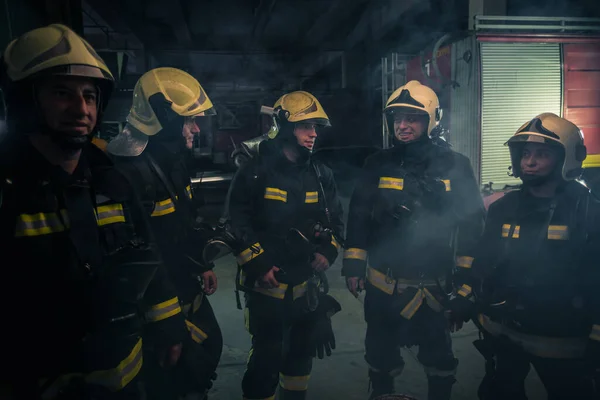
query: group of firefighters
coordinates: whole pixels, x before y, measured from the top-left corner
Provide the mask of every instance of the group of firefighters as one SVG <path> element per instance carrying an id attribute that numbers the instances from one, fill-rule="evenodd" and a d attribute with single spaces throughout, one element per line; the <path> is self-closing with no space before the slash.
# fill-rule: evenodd
<path id="1" fill-rule="evenodd" d="M 273 127 L 252 158 L 237 171 L 228 193 L 222 226 L 218 229 L 199 222 L 186 159 L 202 118 L 215 114 L 213 104 L 199 82 L 186 72 L 171 67 L 148 70 L 137 83 L 125 129 L 108 144 L 95 141 L 95 135 L 114 86 L 114 77 L 90 44 L 64 25 L 56 24 L 30 31 L 10 43 L 3 53 L 1 85 L 8 108 L 8 133 L 0 144 L 0 230 L 3 260 L 4 347 L 0 399 L 205 399 L 215 379 L 223 345 L 220 329 L 207 297 L 217 291 L 217 278 L 204 253 L 206 241 L 223 236 L 237 258 L 236 287 L 245 294 L 245 324 L 253 342 L 242 384 L 244 399 L 261 400 L 306 398 L 313 358 L 331 354 L 336 345 L 331 319 L 342 307 L 326 290 L 325 272 L 343 252 L 342 274 L 352 295 L 365 290 L 364 313 L 367 325 L 365 352 L 372 400 L 394 393 L 394 380 L 404 369 L 400 348 L 418 346 L 418 359 L 426 371 L 429 400 L 450 400 L 458 364 L 449 334 L 473 320 L 482 336 L 475 344 L 485 358 L 486 374 L 478 390 L 480 400 L 527 399 L 524 382 L 532 364 L 552 400 L 598 399 L 600 359 L 600 201 L 578 180 L 586 154 L 582 133 L 575 124 L 548 112 L 525 123 L 508 142 L 514 175 L 524 183 L 492 204 L 487 214 L 469 160 L 434 139 L 443 115 L 435 91 L 412 80 L 392 93 L 383 111 L 394 147 L 379 152 L 366 161 L 351 198 L 348 214 L 345 219 L 331 169 L 310 156 L 320 131 L 332 124 L 317 98 L 300 90 L 282 96 L 273 107 Z"/>

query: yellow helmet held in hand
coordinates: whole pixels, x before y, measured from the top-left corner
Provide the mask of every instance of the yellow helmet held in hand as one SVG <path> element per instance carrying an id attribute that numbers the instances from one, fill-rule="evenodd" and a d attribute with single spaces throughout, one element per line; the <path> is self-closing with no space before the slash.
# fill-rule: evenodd
<path id="1" fill-rule="evenodd" d="M 158 117 L 151 105 L 151 97 L 157 94 L 162 94 L 165 100 L 170 103 L 170 109 L 179 116 L 186 117 L 216 115 L 213 104 L 199 82 L 192 76 L 186 72 L 175 68 L 165 67 L 153 69 L 145 73 L 138 81 L 134 90 L 133 104 L 127 119 L 129 124 L 144 134 L 150 136 L 155 135 L 163 129 Z"/>
<path id="2" fill-rule="evenodd" d="M 433 129 L 438 126 L 442 116 L 442 110 L 441 110 L 438 97 L 432 89 L 422 84 L 418 81 L 412 80 L 397 89 L 391 94 L 386 103 L 384 110 L 388 124 L 389 132 L 393 132 L 393 129 L 389 129 L 391 123 L 393 127 L 393 114 L 399 111 L 406 112 L 410 112 L 428 115 L 429 119 L 427 135 L 430 135 Z"/>
<path id="3" fill-rule="evenodd" d="M 576 125 L 571 122 L 552 113 L 543 113 L 530 120 L 518 129 L 514 136 L 509 139 L 505 144 L 509 146 L 511 157 L 513 175 L 520 178 L 521 172 L 520 166 L 522 145 L 529 142 L 538 143 L 542 143 L 559 146 L 564 150 L 564 160 L 561 169 L 561 176 L 566 181 L 577 179 L 582 174 L 582 164 L 586 157 L 587 153 L 582 132 Z"/>
<path id="4" fill-rule="evenodd" d="M 329 118 L 317 98 L 312 94 L 305 91 L 294 91 L 280 97 L 273 106 L 274 109 L 281 107 L 282 110 L 288 113 L 287 122 L 294 123 L 304 122 L 327 127 L 331 126 Z M 281 126 L 274 125 L 269 132 L 268 135 L 271 139 L 275 138 L 279 132 Z M 283 122 L 275 115 L 277 123 L 281 125 Z"/>
<path id="5" fill-rule="evenodd" d="M 5 72 L 10 85 L 47 75 L 79 76 L 94 79 L 100 90 L 101 102 L 103 108 L 107 103 L 114 86 L 114 77 L 103 60 L 87 42 L 68 27 L 60 24 L 52 24 L 26 33 L 11 42 L 5 50 L 3 57 Z"/>

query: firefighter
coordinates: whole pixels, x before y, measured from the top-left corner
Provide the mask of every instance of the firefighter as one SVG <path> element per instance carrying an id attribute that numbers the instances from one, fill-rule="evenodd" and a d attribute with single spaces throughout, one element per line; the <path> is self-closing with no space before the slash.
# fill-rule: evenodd
<path id="1" fill-rule="evenodd" d="M 319 101 L 311 94 L 301 90 L 283 95 L 274 105 L 274 123 L 269 140 L 260 143 L 260 151 L 239 169 L 230 188 L 228 211 L 232 232 L 239 242 L 236 252 L 239 269 L 238 287 L 245 292 L 245 316 L 246 328 L 251 335 L 252 345 L 242 385 L 244 399 L 274 399 L 279 382 L 281 399 L 305 399 L 314 354 L 323 359 L 324 353 L 330 354 L 335 345 L 330 316 L 341 309 L 336 300 L 320 291 L 321 276 L 336 259 L 340 246 L 336 236 L 343 232 L 342 210 L 332 172 L 328 167 L 311 159 L 312 151 L 321 128 L 331 124 Z"/>
<path id="2" fill-rule="evenodd" d="M 187 163 L 194 137 L 200 132 L 197 119 L 215 114 L 213 104 L 198 81 L 186 72 L 175 68 L 156 68 L 145 73 L 136 84 L 133 97 L 133 104 L 124 130 L 108 144 L 108 151 L 115 159 L 118 166 L 136 186 L 149 215 L 152 228 L 168 268 L 171 279 L 175 282 L 185 315 L 189 333 L 183 346 L 182 361 L 171 374 L 170 385 L 164 385 L 160 378 L 148 378 L 148 385 L 159 385 L 148 392 L 157 399 L 167 399 L 169 395 L 185 395 L 191 393 L 199 393 L 203 399 L 210 386 L 222 352 L 222 335 L 213 311 L 207 297 L 217 291 L 217 278 L 210 265 L 205 265 L 202 255 L 203 244 L 211 230 L 196 224 L 196 210 Z"/>
<path id="3" fill-rule="evenodd" d="M 481 348 L 495 368 L 488 370 L 479 392 L 481 399 L 526 399 L 524 382 L 532 364 L 535 368 L 551 399 L 597 399 L 598 392 L 594 393 L 594 375 L 600 367 L 600 271 L 597 267 L 600 245 L 600 203 L 587 189 L 577 181 L 582 172 L 582 162 L 586 156 L 583 135 L 576 125 L 551 113 L 543 113 L 524 124 L 508 142 L 514 175 L 523 181 L 520 190 L 511 191 L 490 205 L 484 233 L 472 266 L 473 280 L 464 286 L 464 294 L 476 287 L 477 310 L 481 311 L 477 322 L 485 336 Z M 463 299 L 464 306 L 474 297 L 470 294 Z"/>
<path id="4" fill-rule="evenodd" d="M 16 399 L 138 399 L 142 396 L 137 383 L 142 361 L 142 324 L 151 316 L 147 334 L 152 335 L 166 367 L 177 361 L 178 345 L 185 333 L 185 323 L 179 308 L 164 307 L 177 298 L 165 277 L 161 259 L 151 236 L 143 208 L 124 176 L 117 171 L 103 152 L 90 143 L 114 85 L 114 79 L 106 65 L 89 44 L 66 26 L 55 24 L 31 31 L 12 41 L 5 50 L 2 61 L 3 84 L 8 106 L 9 134 L 0 147 L 0 237 L 3 261 L 2 303 L 11 305 L 4 310 L 3 339 L 6 343 L 2 359 L 6 366 L 0 386 Z"/>
<path id="5" fill-rule="evenodd" d="M 450 276 L 456 261 L 461 262 L 463 254 L 468 254 L 481 233 L 484 213 L 481 197 L 468 159 L 444 146 L 433 144 L 428 134 L 439 124 L 442 114 L 435 92 L 417 81 L 411 81 L 398 89 L 389 97 L 384 111 L 389 131 L 393 133 L 393 146 L 368 158 L 351 198 L 342 274 L 346 277 L 348 289 L 357 297 L 360 290 L 366 289 L 364 309 L 367 326 L 365 346 L 373 397 L 394 392 L 394 377 L 401 374 L 404 364 L 399 347 L 419 346 L 418 359 L 424 367 L 428 380 L 429 400 L 449 399 L 458 361 L 453 355 L 448 324 L 443 311 L 447 294 L 452 288 Z"/>

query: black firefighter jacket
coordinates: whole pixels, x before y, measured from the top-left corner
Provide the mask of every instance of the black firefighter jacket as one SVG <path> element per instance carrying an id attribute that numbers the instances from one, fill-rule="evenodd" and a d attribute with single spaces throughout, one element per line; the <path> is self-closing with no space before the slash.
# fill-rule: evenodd
<path id="1" fill-rule="evenodd" d="M 11 143 L 3 142 L 0 158 L 0 235 L 2 246 L 2 303 L 6 305 L 3 316 L 4 347 L 3 359 L 9 368 L 8 380 L 32 391 L 40 378 L 49 378 L 47 389 L 54 390 L 53 380 L 69 372 L 81 377 L 87 382 L 103 386 L 110 390 L 120 390 L 135 378 L 141 368 L 142 360 L 140 332 L 144 314 L 157 317 L 150 330 L 163 341 L 176 341 L 184 319 L 158 317 L 168 311 L 160 306 L 174 297 L 174 290 L 165 278 L 163 264 L 152 238 L 142 207 L 124 177 L 113 166 L 104 153 L 91 144 L 84 148 L 78 165 L 72 176 L 51 164 L 23 138 L 12 138 Z"/>
<path id="2" fill-rule="evenodd" d="M 403 290 L 400 284 L 426 283 L 436 287 L 438 282 L 443 285 L 453 268 L 458 264 L 472 262 L 472 253 L 483 228 L 484 210 L 480 193 L 469 162 L 467 158 L 449 149 L 438 146 L 425 139 L 408 145 L 397 146 L 380 152 L 367 159 L 362 174 L 357 183 L 351 199 L 348 220 L 346 247 L 342 274 L 347 277 L 366 277 L 371 284 L 390 295 Z M 408 319 L 414 314 L 416 308 L 409 313 Z"/>
<path id="3" fill-rule="evenodd" d="M 305 253 L 289 240 L 288 231 L 293 228 L 300 230 L 308 238 L 312 238 L 313 225 L 318 222 L 330 227 L 339 234 L 343 233 L 342 207 L 338 197 L 332 171 L 324 165 L 313 161 L 292 164 L 285 156 L 278 142 L 273 140 L 261 143 L 260 153 L 239 169 L 230 188 L 229 211 L 233 233 L 241 242 L 237 257 L 242 273 L 242 283 L 251 288 L 255 285 L 257 279 L 276 266 L 284 271 L 276 277 L 283 285 L 280 289 L 301 284 L 312 276 L 313 271 Z M 335 260 L 341 245 L 333 238 L 326 243 L 316 243 L 314 251 L 325 256 L 331 265 Z M 321 188 L 315 167 L 318 169 L 323 190 Z M 326 204 L 329 211 L 329 220 L 325 211 Z M 283 298 L 284 292 L 278 297 Z"/>
<path id="4" fill-rule="evenodd" d="M 202 252 L 206 239 L 200 230 L 195 230 L 196 211 L 190 177 L 185 161 L 185 156 L 181 151 L 173 150 L 166 144 L 156 141 L 150 140 L 147 147 L 142 154 L 136 157 L 115 157 L 116 166 L 126 174 L 138 192 L 141 199 L 150 218 L 150 223 L 160 250 L 168 269 L 169 276 L 175 285 L 182 304 L 190 304 L 200 290 L 197 276 L 209 269 L 202 260 Z M 168 187 L 152 166 L 150 158 L 155 162 L 169 185 Z"/>
<path id="5" fill-rule="evenodd" d="M 530 352 L 542 357 L 572 358 L 576 352 L 583 352 L 587 338 L 600 344 L 600 269 L 598 265 L 600 258 L 600 203 L 593 199 L 588 190 L 575 181 L 565 185 L 554 198 L 535 198 L 523 190 L 512 191 L 490 205 L 483 237 L 475 255 L 471 285 L 479 287 L 483 282 L 482 291 L 478 297 L 485 314 L 479 317 L 485 329 L 494 334 L 503 334 L 518 342 Z M 573 341 L 559 341 L 558 338 L 580 338 Z"/>

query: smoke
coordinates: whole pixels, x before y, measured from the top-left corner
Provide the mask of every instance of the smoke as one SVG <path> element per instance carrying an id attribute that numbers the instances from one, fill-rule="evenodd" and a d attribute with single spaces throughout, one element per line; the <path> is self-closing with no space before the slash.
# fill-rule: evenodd
<path id="1" fill-rule="evenodd" d="M 552 17 L 588 17 L 600 15 L 600 3 L 596 0 L 507 0 L 507 14 L 511 16 L 529 16 Z"/>

